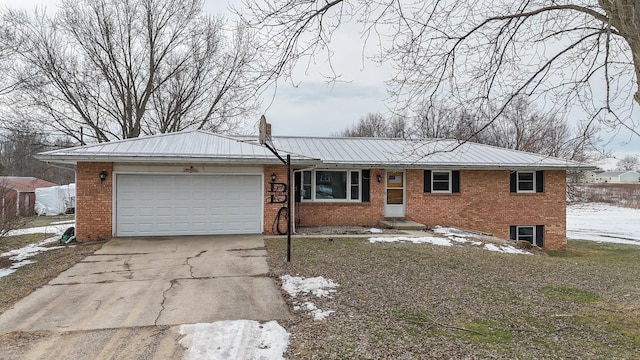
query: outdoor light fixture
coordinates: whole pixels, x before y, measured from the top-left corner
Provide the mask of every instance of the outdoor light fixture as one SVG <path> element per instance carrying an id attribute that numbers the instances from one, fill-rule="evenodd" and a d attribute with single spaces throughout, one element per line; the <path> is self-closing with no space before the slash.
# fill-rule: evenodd
<path id="1" fill-rule="evenodd" d="M 380 183 L 382 179 L 382 176 L 379 174 L 377 174 L 377 182 Z"/>
<path id="2" fill-rule="evenodd" d="M 106 180 L 108 174 L 106 170 L 102 170 L 99 174 L 99 177 L 102 183 L 103 182 Z"/>
<path id="3" fill-rule="evenodd" d="M 272 173 L 271 176 L 271 182 L 275 182 L 277 177 L 278 176 L 274 173 Z"/>

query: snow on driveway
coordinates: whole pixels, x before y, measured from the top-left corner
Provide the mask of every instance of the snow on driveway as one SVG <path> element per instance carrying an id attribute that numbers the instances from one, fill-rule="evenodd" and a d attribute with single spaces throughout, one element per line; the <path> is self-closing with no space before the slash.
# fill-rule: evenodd
<path id="1" fill-rule="evenodd" d="M 180 326 L 180 334 L 185 336 L 178 342 L 187 349 L 182 360 L 196 360 L 257 359 L 284 359 L 283 355 L 288 346 L 289 333 L 274 320 L 263 324 L 252 320 L 234 320 L 232 321 L 222 321 L 211 323 L 189 324 Z"/>
<path id="2" fill-rule="evenodd" d="M 640 209 L 627 208 L 614 206 L 600 203 L 585 203 L 583 204 L 573 204 L 567 206 L 567 238 L 603 242 L 627 244 L 640 245 Z"/>

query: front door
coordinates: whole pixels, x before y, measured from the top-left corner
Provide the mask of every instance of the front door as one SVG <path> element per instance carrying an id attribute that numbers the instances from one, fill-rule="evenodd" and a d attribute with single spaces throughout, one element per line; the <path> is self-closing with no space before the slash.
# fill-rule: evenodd
<path id="1" fill-rule="evenodd" d="M 405 204 L 405 175 L 404 171 L 387 171 L 386 174 L 385 215 L 385 217 L 405 217 L 406 213 Z"/>

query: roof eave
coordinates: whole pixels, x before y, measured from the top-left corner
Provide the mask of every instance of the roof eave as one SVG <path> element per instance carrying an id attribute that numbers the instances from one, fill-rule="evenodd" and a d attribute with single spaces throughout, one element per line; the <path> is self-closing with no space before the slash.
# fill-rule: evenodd
<path id="1" fill-rule="evenodd" d="M 325 167 L 359 167 L 382 168 L 424 169 L 459 170 L 548 170 L 595 170 L 597 167 L 586 164 L 581 164 L 577 163 L 571 164 L 559 164 L 557 165 L 541 164 L 463 164 L 409 163 L 387 162 L 370 163 L 364 162 L 322 162 L 321 165 Z"/>
<path id="2" fill-rule="evenodd" d="M 164 163 L 186 163 L 213 164 L 220 164 L 227 165 L 232 164 L 255 165 L 264 165 L 283 164 L 280 160 L 275 157 L 264 158 L 232 157 L 222 157 L 192 156 L 188 157 L 172 156 L 95 156 L 61 155 L 56 156 L 46 155 L 35 155 L 37 159 L 42 161 L 55 163 L 76 164 L 79 162 L 102 162 L 125 163 L 151 163 L 155 164 Z M 292 158 L 291 163 L 295 165 L 315 165 L 321 162 L 316 159 L 308 159 Z"/>

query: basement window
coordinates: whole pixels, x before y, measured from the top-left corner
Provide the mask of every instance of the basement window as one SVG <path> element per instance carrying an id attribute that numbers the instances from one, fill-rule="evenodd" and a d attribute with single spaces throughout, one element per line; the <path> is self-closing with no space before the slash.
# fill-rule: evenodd
<path id="1" fill-rule="evenodd" d="M 510 226 L 510 239 L 518 241 L 526 241 L 538 246 L 541 248 L 544 246 L 544 225 L 537 225 L 535 226 Z"/>
<path id="2" fill-rule="evenodd" d="M 517 229 L 516 236 L 516 240 L 521 241 L 525 241 L 529 242 L 533 244 L 534 243 L 535 235 L 535 227 L 531 226 L 518 226 Z"/>

